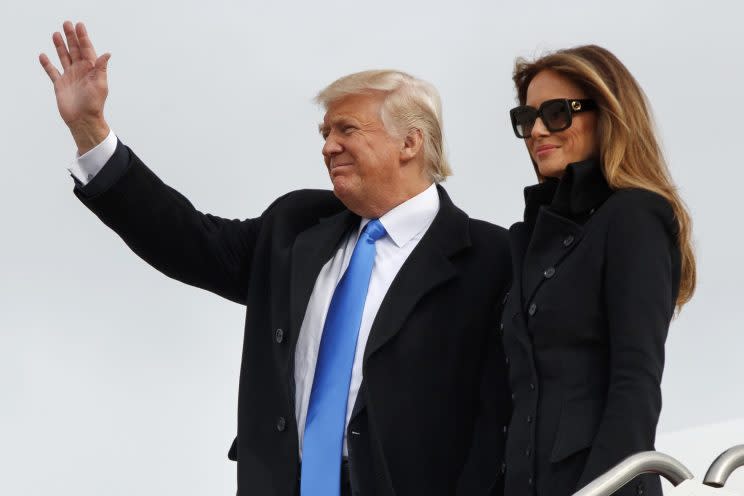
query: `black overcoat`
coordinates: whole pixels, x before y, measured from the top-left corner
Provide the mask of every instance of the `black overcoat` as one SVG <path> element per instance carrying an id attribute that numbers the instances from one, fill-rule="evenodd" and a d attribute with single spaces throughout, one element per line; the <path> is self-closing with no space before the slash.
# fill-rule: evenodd
<path id="1" fill-rule="evenodd" d="M 679 289 L 680 263 L 676 224 L 670 204 L 658 194 L 638 189 L 610 190 L 597 162 L 589 161 L 569 165 L 560 181 L 552 179 L 525 189 L 526 206 L 524 220 L 509 229 L 515 281 L 506 299 L 501 327 L 515 409 L 508 430 L 505 466 L 505 496 L 568 496 L 635 452 L 654 449 L 655 431 L 661 406 L 660 384 L 664 361 L 664 345 Z M 661 496 L 658 476 L 642 476 L 616 494 Z"/>
<path id="2" fill-rule="evenodd" d="M 503 459 L 503 427 L 511 410 L 499 326 L 502 298 L 511 280 L 507 231 L 471 218 L 454 206 L 442 187 L 438 188 L 441 210 L 390 286 L 374 321 L 364 355 L 362 384 L 347 432 L 353 492 L 359 496 L 404 495 L 501 494 L 503 481 L 497 469 Z M 225 219 L 199 213 L 182 195 L 165 185 L 121 142 L 112 158 L 87 186 L 74 190 L 81 201 L 146 261 L 170 277 L 210 291 L 247 306 L 239 390 L 237 436 L 230 453 L 237 462 L 239 496 L 294 496 L 298 494 L 299 466 L 297 426 L 295 417 L 294 354 L 301 323 L 318 274 L 348 230 L 358 227 L 360 220 L 328 191 L 296 191 L 277 199 L 260 217 L 242 221 Z"/>

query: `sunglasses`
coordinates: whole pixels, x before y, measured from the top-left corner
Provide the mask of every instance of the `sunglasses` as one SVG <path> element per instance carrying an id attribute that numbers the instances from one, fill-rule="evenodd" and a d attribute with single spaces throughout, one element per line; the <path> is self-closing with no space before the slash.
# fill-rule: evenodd
<path id="1" fill-rule="evenodd" d="M 589 99 L 552 99 L 544 102 L 536 109 L 530 106 L 524 105 L 516 107 L 510 110 L 511 121 L 515 135 L 519 138 L 526 138 L 530 136 L 534 125 L 539 116 L 547 130 L 551 132 L 563 131 L 572 125 L 572 114 L 596 109 L 596 101 Z"/>

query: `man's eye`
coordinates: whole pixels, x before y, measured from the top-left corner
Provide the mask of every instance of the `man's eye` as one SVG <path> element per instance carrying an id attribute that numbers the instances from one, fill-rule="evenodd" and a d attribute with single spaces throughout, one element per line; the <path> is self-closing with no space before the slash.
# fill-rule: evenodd
<path id="1" fill-rule="evenodd" d="M 349 134 L 355 130 L 356 130 L 356 127 L 352 126 L 345 126 L 344 128 L 343 126 L 343 131 L 345 134 Z"/>

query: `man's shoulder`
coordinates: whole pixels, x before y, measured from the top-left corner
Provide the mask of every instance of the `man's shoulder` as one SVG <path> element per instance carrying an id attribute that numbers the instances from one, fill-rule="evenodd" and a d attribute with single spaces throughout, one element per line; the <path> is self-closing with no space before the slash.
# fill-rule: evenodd
<path id="1" fill-rule="evenodd" d="M 469 221 L 471 244 L 477 251 L 496 258 L 509 257 L 509 247 L 508 230 L 500 226 L 481 219 L 470 218 Z"/>
<path id="2" fill-rule="evenodd" d="M 469 218 L 469 222 L 471 231 L 474 235 L 490 238 L 497 238 L 507 242 L 508 230 L 503 227 L 481 219 Z"/>
<path id="3" fill-rule="evenodd" d="M 320 218 L 336 214 L 346 208 L 330 190 L 308 189 L 302 189 L 289 192 L 275 200 L 265 211 L 263 215 L 280 215 L 283 217 L 313 217 Z"/>

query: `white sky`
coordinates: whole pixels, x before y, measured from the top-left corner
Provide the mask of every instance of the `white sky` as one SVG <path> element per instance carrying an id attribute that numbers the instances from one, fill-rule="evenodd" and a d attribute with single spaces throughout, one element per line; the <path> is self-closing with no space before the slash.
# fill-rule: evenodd
<path id="1" fill-rule="evenodd" d="M 432 82 L 442 93 L 448 147 L 456 175 L 444 184 L 457 204 L 472 215 L 506 226 L 521 218 L 523 186 L 534 181 L 528 156 L 510 130 L 507 113 L 515 100 L 510 78 L 514 57 L 590 42 L 608 47 L 622 59 L 644 87 L 653 106 L 672 172 L 692 213 L 699 260 L 699 292 L 671 327 L 667 349 L 661 434 L 743 417 L 744 401 L 739 383 L 744 371 L 740 281 L 744 279 L 741 224 L 736 209 L 744 176 L 740 137 L 744 83 L 742 9 L 737 2 L 569 1 L 495 2 L 382 1 L 242 2 L 42 0 L 0 3 L 2 53 L 0 147 L 4 158 L 0 263 L 0 495 L 234 494 L 235 467 L 224 457 L 234 434 L 243 308 L 165 278 L 139 260 L 73 197 L 65 168 L 75 152 L 72 141 L 56 110 L 51 85 L 35 59 L 41 50 L 53 55 L 51 34 L 65 19 L 84 20 L 99 51 L 111 51 L 108 120 L 121 139 L 167 182 L 188 196 L 198 208 L 227 217 L 257 216 L 278 195 L 301 187 L 327 187 L 316 126 L 323 114 L 310 102 L 316 91 L 342 74 L 369 68 L 400 68 Z M 744 442 L 744 429 L 731 429 L 730 445 Z M 674 457 L 694 453 L 695 446 L 675 446 Z"/>

